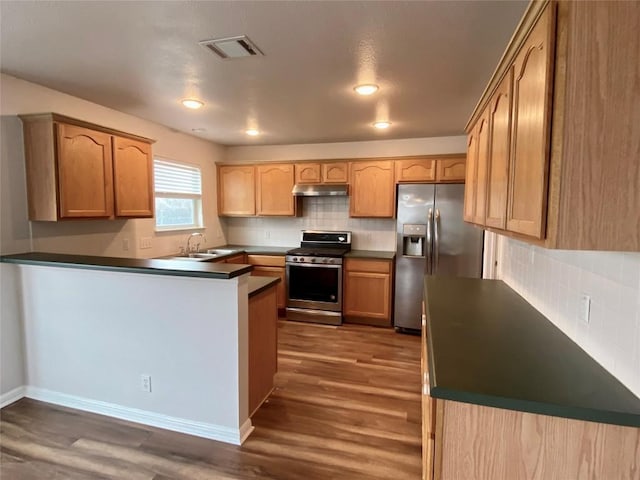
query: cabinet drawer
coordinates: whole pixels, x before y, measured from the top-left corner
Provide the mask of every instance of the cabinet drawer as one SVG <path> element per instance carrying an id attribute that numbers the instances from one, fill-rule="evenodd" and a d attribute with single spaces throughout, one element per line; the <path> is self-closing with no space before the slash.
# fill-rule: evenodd
<path id="1" fill-rule="evenodd" d="M 391 273 L 391 262 L 387 260 L 380 260 L 358 259 L 346 259 L 345 268 L 349 271 L 369 272 L 382 273 Z"/>
<path id="2" fill-rule="evenodd" d="M 257 255 L 253 255 L 249 254 L 247 257 L 247 263 L 251 265 L 270 266 L 285 267 L 285 256 Z"/>

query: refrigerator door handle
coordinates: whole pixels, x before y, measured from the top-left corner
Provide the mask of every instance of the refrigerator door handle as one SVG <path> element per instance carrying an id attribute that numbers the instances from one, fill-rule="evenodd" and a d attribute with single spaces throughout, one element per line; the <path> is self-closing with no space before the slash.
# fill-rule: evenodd
<path id="1" fill-rule="evenodd" d="M 439 233 L 440 213 L 439 209 L 435 209 L 434 228 L 434 273 L 437 273 L 439 260 Z"/>
<path id="2" fill-rule="evenodd" d="M 429 208 L 428 212 L 428 216 L 426 236 L 426 245 L 427 249 L 426 256 L 426 261 L 427 273 L 430 274 L 432 273 L 432 229 L 433 213 L 433 209 Z"/>

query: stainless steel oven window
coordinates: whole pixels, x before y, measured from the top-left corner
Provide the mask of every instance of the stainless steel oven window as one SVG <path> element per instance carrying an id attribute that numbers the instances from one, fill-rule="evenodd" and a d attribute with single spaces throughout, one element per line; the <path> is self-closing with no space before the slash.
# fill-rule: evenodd
<path id="1" fill-rule="evenodd" d="M 341 311 L 342 303 L 342 265 L 323 265 L 299 263 L 294 264 L 286 263 L 286 272 L 287 306 L 305 308 L 336 311 Z"/>

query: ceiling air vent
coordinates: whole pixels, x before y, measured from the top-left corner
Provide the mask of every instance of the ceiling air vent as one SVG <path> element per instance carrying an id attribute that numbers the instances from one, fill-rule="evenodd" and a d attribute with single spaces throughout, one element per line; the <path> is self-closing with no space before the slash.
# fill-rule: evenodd
<path id="1" fill-rule="evenodd" d="M 224 59 L 257 56 L 264 56 L 263 52 L 245 35 L 231 37 L 207 40 L 201 41 L 198 43 Z"/>

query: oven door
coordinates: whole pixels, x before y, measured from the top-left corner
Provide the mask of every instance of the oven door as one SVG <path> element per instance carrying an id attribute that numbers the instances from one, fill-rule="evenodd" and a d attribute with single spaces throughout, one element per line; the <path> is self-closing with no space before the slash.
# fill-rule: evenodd
<path id="1" fill-rule="evenodd" d="M 341 312 L 342 308 L 342 265 L 327 265 L 291 263 L 286 263 L 287 307 L 294 307 Z"/>

